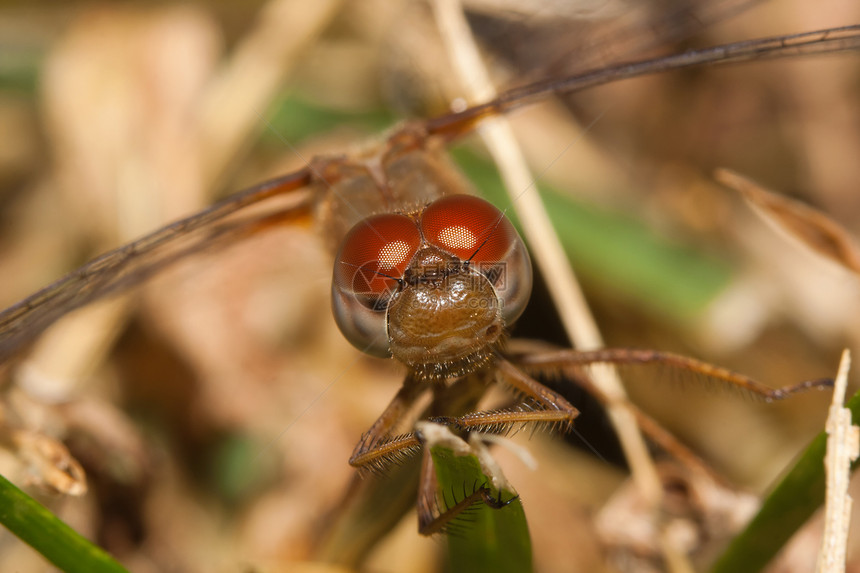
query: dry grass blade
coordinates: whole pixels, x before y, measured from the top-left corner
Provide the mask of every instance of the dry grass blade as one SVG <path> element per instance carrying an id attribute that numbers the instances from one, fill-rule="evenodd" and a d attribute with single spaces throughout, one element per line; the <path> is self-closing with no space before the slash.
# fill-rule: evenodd
<path id="1" fill-rule="evenodd" d="M 807 559 L 800 554 L 784 551 L 788 542 L 822 505 L 828 495 L 827 504 L 838 512 L 845 511 L 843 503 L 832 504 L 826 489 L 832 490 L 828 481 L 831 477 L 825 475 L 825 457 L 831 454 L 825 451 L 832 422 L 828 421 L 827 432 L 822 431 L 810 444 L 764 500 L 758 512 L 740 534 L 736 535 L 730 544 L 710 570 L 716 572 L 762 571 L 782 551 L 781 565 L 786 566 L 786 558 L 797 561 Z M 860 411 L 860 393 L 855 393 L 845 404 L 845 410 L 855 417 Z M 810 570 L 818 552 L 812 555 L 808 566 L 789 566 L 788 570 Z M 844 379 L 847 374 L 847 360 L 841 360 L 838 378 Z M 842 391 L 838 389 L 832 402 L 841 406 L 844 398 Z M 825 554 L 838 546 L 832 545 L 826 549 Z M 838 560 L 844 565 L 846 558 L 842 557 Z"/>
<path id="2" fill-rule="evenodd" d="M 856 273 L 860 273 L 860 251 L 853 238 L 844 228 L 822 213 L 802 203 L 779 195 L 762 187 L 737 173 L 726 169 L 718 169 L 715 174 L 716 179 L 727 186 L 740 192 L 744 197 L 764 219 L 777 225 L 803 244 L 820 255 Z"/>
<path id="3" fill-rule="evenodd" d="M 552 297 L 569 338 L 578 348 L 598 348 L 603 346 L 602 336 L 590 311 L 572 268 L 557 237 L 549 231 L 552 227 L 545 209 L 538 195 L 534 179 L 530 173 L 509 126 L 504 118 L 494 118 L 483 122 L 479 131 L 498 165 L 515 210 L 523 222 L 524 231 L 537 265 L 546 276 L 553 276 L 554 280 L 548 283 Z M 595 380 L 612 400 L 609 408 L 611 417 L 621 437 L 634 477 L 639 485 L 656 507 L 660 496 L 659 480 L 641 434 L 635 424 L 634 417 L 623 406 L 626 402 L 624 391 L 615 371 L 609 369 L 593 372 Z M 477 102 L 495 96 L 495 91 L 462 19 L 462 12 L 457 2 L 440 2 L 434 4 L 443 34 L 448 36 L 447 43 L 469 98 Z"/>
<path id="4" fill-rule="evenodd" d="M 816 570 L 820 573 L 837 573 L 845 571 L 846 559 L 846 547 L 853 501 L 848 494 L 851 463 L 857 459 L 860 436 L 860 428 L 852 425 L 852 416 L 851 411 L 843 407 L 850 363 L 850 352 L 846 349 L 843 353 L 836 379 L 835 389 L 826 428 L 828 435 L 827 453 L 825 459 L 827 475 L 827 487 L 825 517 L 825 529 Z"/>
<path id="5" fill-rule="evenodd" d="M 331 0 L 312 4 L 280 0 L 269 3 L 261 9 L 256 25 L 216 77 L 201 105 L 200 118 L 202 158 L 204 163 L 203 176 L 208 182 L 214 181 L 242 156 L 239 152 L 253 133 L 263 128 L 259 123 L 260 113 L 270 107 L 286 78 L 293 69 L 307 45 L 316 40 L 340 9 L 340 2 Z M 292 33 L 282 33 L 289 28 Z"/>

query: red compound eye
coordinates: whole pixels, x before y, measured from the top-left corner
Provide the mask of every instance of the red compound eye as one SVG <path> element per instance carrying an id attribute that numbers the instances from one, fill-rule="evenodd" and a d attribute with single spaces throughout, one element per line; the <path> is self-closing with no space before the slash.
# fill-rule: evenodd
<path id="1" fill-rule="evenodd" d="M 475 263 L 494 263 L 503 259 L 519 239 L 517 233 L 508 219 L 494 206 L 481 198 L 465 195 L 452 195 L 438 200 L 429 205 L 424 211 L 421 218 L 421 228 L 427 242 L 456 256 L 465 261 L 470 260 Z"/>
<path id="2" fill-rule="evenodd" d="M 403 215 L 386 214 L 370 217 L 362 221 L 352 228 L 343 241 L 335 262 L 334 283 L 339 288 L 357 295 L 381 295 L 397 287 L 397 280 L 401 278 L 421 243 L 420 233 L 414 221 Z"/>

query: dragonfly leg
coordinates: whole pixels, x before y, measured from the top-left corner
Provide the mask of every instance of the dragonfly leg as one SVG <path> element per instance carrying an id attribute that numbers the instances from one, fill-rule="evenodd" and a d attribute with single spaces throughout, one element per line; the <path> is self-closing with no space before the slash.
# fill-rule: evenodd
<path id="1" fill-rule="evenodd" d="M 375 470 L 382 470 L 388 465 L 401 459 L 415 451 L 420 447 L 420 443 L 411 432 L 392 437 L 391 433 L 396 424 L 403 418 L 420 394 L 427 388 L 421 383 L 409 374 L 400 389 L 393 399 L 367 432 L 362 435 L 351 456 L 349 461 L 351 465 L 360 469 Z"/>
<path id="2" fill-rule="evenodd" d="M 795 394 L 815 389 L 825 389 L 832 386 L 832 379 L 818 379 L 780 388 L 771 388 L 747 376 L 689 357 L 666 352 L 650 350 L 616 349 L 609 348 L 591 351 L 555 350 L 532 352 L 517 357 L 517 364 L 532 374 L 553 376 L 562 371 L 566 378 L 582 388 L 605 405 L 611 400 L 590 380 L 586 367 L 596 364 L 637 365 L 661 365 L 679 371 L 685 371 L 706 383 L 721 387 L 734 388 L 767 402 L 784 399 Z M 706 474 L 718 482 L 724 481 L 704 460 L 647 414 L 633 404 L 628 402 L 627 406 L 635 418 L 638 426 L 647 437 L 686 467 L 701 474 Z"/>
<path id="3" fill-rule="evenodd" d="M 669 352 L 618 348 L 606 348 L 591 351 L 559 350 L 530 353 L 517 358 L 517 365 L 531 372 L 563 372 L 578 377 L 583 367 L 599 364 L 632 365 L 640 366 L 653 365 L 666 367 L 679 372 L 687 372 L 706 383 L 720 387 L 733 388 L 746 393 L 750 396 L 767 402 L 784 399 L 796 394 L 816 389 L 824 389 L 833 387 L 833 380 L 828 378 L 808 380 L 792 385 L 776 388 L 772 388 L 745 375 L 690 357 Z"/>
<path id="4" fill-rule="evenodd" d="M 498 361 L 497 377 L 502 384 L 524 398 L 520 405 L 510 408 L 474 412 L 456 417 L 433 417 L 431 421 L 464 430 L 472 430 L 493 433 L 506 433 L 522 425 L 535 424 L 565 431 L 571 428 L 573 421 L 579 414 L 578 410 L 560 395 L 526 374 L 504 359 Z"/>
<path id="5" fill-rule="evenodd" d="M 440 505 L 440 494 L 434 464 L 429 449 L 425 449 L 422 456 L 422 460 L 417 505 L 417 511 L 419 523 L 419 533 L 423 535 L 431 535 L 444 532 L 455 518 L 475 504 L 482 502 L 494 509 L 501 509 L 509 504 L 519 496 L 514 496 L 507 500 L 503 500 L 492 495 L 492 491 L 487 485 L 483 484 L 474 489 L 470 494 L 464 491 L 461 499 L 457 500 L 452 492 L 450 501 L 443 495 L 443 503 Z"/>

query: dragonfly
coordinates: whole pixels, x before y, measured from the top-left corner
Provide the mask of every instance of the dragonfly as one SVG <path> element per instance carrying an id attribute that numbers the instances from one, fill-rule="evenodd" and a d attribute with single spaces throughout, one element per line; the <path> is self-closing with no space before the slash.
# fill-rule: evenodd
<path id="1" fill-rule="evenodd" d="M 256 232 L 262 228 L 310 216 L 314 200 L 308 187 L 325 185 L 326 177 L 319 167 L 309 165 L 292 173 L 263 182 L 229 197 L 208 208 L 168 225 L 98 257 L 50 285 L 4 310 L 0 317 L 0 360 L 6 360 L 63 315 L 102 297 L 140 282 L 170 263 L 206 248 L 206 244 L 224 235 Z M 482 118 L 508 112 L 554 94 L 570 93 L 629 78 L 711 64 L 728 64 L 750 60 L 856 49 L 856 26 L 838 28 L 744 42 L 667 57 L 625 63 L 561 79 L 550 79 L 505 92 L 496 99 L 459 112 L 428 120 L 420 128 L 426 138 L 438 138 L 445 144 L 468 133 Z M 284 198 L 288 206 L 267 214 L 254 213 L 250 220 L 234 220 L 246 210 L 274 198 Z M 339 229 L 331 229 L 326 232 L 344 234 L 344 225 Z M 195 236 L 202 229 L 203 237 Z"/>
<path id="2" fill-rule="evenodd" d="M 10 360 L 65 313 L 150 278 L 171 263 L 209 249 L 218 242 L 227 242 L 316 216 L 341 248 L 335 257 L 334 299 L 338 322 L 349 340 L 374 354 L 395 354 L 410 372 L 399 395 L 359 444 L 351 460 L 358 467 L 389 464 L 389 460 L 420 445 L 416 435 L 400 435 L 396 444 L 387 430 L 398 412 L 424 392 L 454 377 L 469 385 L 487 384 L 481 376 L 499 371 L 527 400 L 503 415 L 496 412 L 435 417 L 457 429 L 503 431 L 518 423 L 528 423 L 550 412 L 549 422 L 568 427 L 578 413 L 569 402 L 525 373 L 501 346 L 502 336 L 524 306 L 523 295 L 529 291 L 524 248 L 502 213 L 487 203 L 455 198 L 463 193 L 451 192 L 453 199 L 416 195 L 410 189 L 407 201 L 384 195 L 396 187 L 397 174 L 384 173 L 380 183 L 376 165 L 388 166 L 411 153 L 437 161 L 434 152 L 466 134 L 485 117 L 506 113 L 553 94 L 573 92 L 626 78 L 698 66 L 857 48 L 858 29 L 850 27 L 745 42 L 668 57 L 628 62 L 508 91 L 492 101 L 399 129 L 359 161 L 325 157 L 311 161 L 306 167 L 247 189 L 193 215 L 158 230 L 102 256 L 0 313 L 0 360 Z M 439 358 L 414 360 L 395 348 L 391 310 L 414 287 L 433 286 L 465 273 L 471 280 L 496 282 L 502 256 L 516 260 L 505 268 L 504 277 L 515 294 L 502 305 L 511 314 L 483 328 L 491 340 L 479 349 L 441 364 Z M 598 362 L 673 361 L 684 367 L 743 386 L 766 397 L 779 398 L 811 385 L 773 392 L 740 375 L 667 354 L 606 350 L 592 353 L 548 352 L 521 359 L 533 369 L 556 369 Z M 479 227 L 470 227 L 473 221 L 443 228 L 439 236 L 474 232 L 479 239 L 469 242 L 471 250 L 441 264 L 438 258 L 416 267 L 407 264 L 424 248 L 443 248 L 451 258 L 451 248 L 425 245 L 434 209 L 448 219 L 465 210 L 467 204 L 481 215 Z M 353 257 L 351 251 L 380 238 L 390 221 L 366 224 L 367 212 L 388 212 L 408 233 L 385 243 L 389 259 Z M 364 313 L 387 322 L 388 335 L 366 337 L 355 315 Z M 361 205 L 361 185 L 370 184 L 370 195 L 383 195 L 385 207 Z M 422 528 L 431 531 L 449 517 L 423 515 Z M 413 241 L 423 245 L 392 256 L 390 246 Z M 490 269 L 473 275 L 471 267 L 476 258 Z M 455 176 L 445 174 L 445 188 L 458 187 Z M 504 248 L 485 246 L 501 239 Z M 337 296 L 343 296 L 343 308 L 338 309 Z M 477 491 L 489 503 L 488 491 Z M 355 248 L 352 241 L 358 237 L 364 240 Z M 364 291 L 357 293 L 356 275 Z M 384 288 L 376 291 L 374 283 L 383 283 Z M 368 275 L 368 263 L 376 265 Z"/>

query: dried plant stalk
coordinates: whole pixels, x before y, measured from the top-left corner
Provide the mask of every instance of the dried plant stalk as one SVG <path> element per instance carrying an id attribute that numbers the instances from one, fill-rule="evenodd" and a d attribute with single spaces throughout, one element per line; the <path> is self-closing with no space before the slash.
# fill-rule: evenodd
<path id="1" fill-rule="evenodd" d="M 845 571 L 846 551 L 851 512 L 853 501 L 848 493 L 851 464 L 857 459 L 860 452 L 860 428 L 852 424 L 851 411 L 843 407 L 850 363 L 850 352 L 846 349 L 842 354 L 826 428 L 828 436 L 825 464 L 827 474 L 825 512 L 825 527 L 816 570 L 820 573 L 841 573 Z"/>

